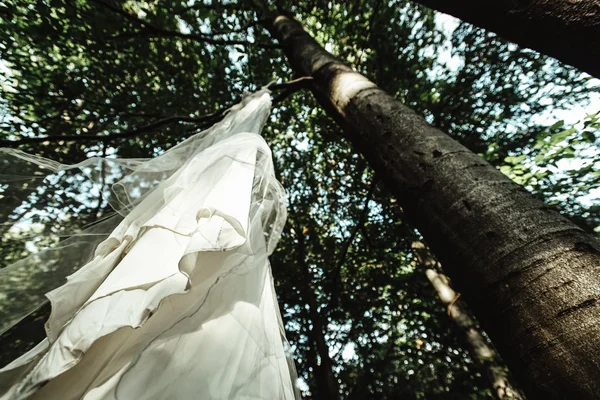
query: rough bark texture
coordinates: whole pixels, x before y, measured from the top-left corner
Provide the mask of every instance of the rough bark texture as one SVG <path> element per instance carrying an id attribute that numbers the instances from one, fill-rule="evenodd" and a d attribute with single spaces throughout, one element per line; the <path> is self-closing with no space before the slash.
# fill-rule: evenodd
<path id="1" fill-rule="evenodd" d="M 494 349 L 489 346 L 472 317 L 465 303 L 459 299 L 459 295 L 453 290 L 448 279 L 444 274 L 437 272 L 441 266 L 432 256 L 422 242 L 414 242 L 413 249 L 418 261 L 442 302 L 447 308 L 447 312 L 461 334 L 473 361 L 479 366 L 486 377 L 493 395 L 500 400 L 524 400 L 523 395 L 514 383 L 510 379 L 502 362 Z"/>
<path id="2" fill-rule="evenodd" d="M 442 132 L 428 125 L 425 120 L 324 50 L 294 19 L 280 15 L 266 24 L 272 33 L 284 46 L 284 51 L 298 75 L 311 75 L 314 79 L 311 89 L 321 104 L 344 129 L 348 138 L 367 159 L 397 198 L 412 222 L 421 232 L 471 306 L 476 316 L 530 399 L 598 399 L 600 389 L 600 244 L 582 230 L 511 181 L 490 165 Z"/>
<path id="3" fill-rule="evenodd" d="M 527 47 L 556 58 L 596 77 L 600 77 L 600 0 L 490 0 L 486 1 L 476 0 L 414 0 L 428 7 L 451 15 L 495 33 L 522 46 Z"/>

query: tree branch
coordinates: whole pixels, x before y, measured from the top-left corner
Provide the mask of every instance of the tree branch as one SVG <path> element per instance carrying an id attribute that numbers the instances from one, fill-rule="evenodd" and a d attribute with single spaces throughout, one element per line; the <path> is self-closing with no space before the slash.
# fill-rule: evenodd
<path id="1" fill-rule="evenodd" d="M 283 83 L 275 84 L 275 83 L 268 85 L 267 88 L 271 90 L 278 90 L 283 89 L 283 91 L 276 96 L 273 97 L 273 105 L 274 105 L 282 101 L 297 91 L 302 89 L 307 88 L 312 84 L 313 78 L 309 76 L 305 76 Z"/>
<path id="2" fill-rule="evenodd" d="M 215 4 L 207 4 L 199 2 L 196 2 L 196 3 L 190 6 L 185 7 L 178 12 L 181 12 L 199 9 L 213 9 L 215 6 Z M 240 4 L 234 3 L 230 3 L 232 4 L 217 4 L 217 6 L 225 10 L 238 11 L 240 10 Z"/>
<path id="3" fill-rule="evenodd" d="M 122 16 L 126 19 L 136 24 L 140 25 L 144 28 L 156 28 L 148 22 L 146 22 L 136 16 L 133 15 L 122 9 L 102 0 L 90 0 L 108 9 L 113 12 Z"/>
<path id="4" fill-rule="evenodd" d="M 297 222 L 290 221 L 295 227 L 295 231 L 298 242 L 297 251 L 297 261 L 301 270 L 301 278 L 303 282 L 304 290 L 303 296 L 307 302 L 309 314 L 312 323 L 312 327 L 309 331 L 312 335 L 316 349 L 321 361 L 320 368 L 313 373 L 318 374 L 322 374 L 318 389 L 324 398 L 333 399 L 337 399 L 339 390 L 334 372 L 334 366 L 333 361 L 329 355 L 329 347 L 325 339 L 325 333 L 328 321 L 326 316 L 319 313 L 315 289 L 312 283 L 312 274 L 307 263 L 306 258 L 305 240 L 301 225 Z"/>
<path id="5" fill-rule="evenodd" d="M 116 139 L 130 138 L 139 134 L 151 131 L 168 124 L 179 122 L 186 122 L 200 124 L 212 124 L 218 122 L 231 107 L 229 106 L 210 114 L 199 117 L 179 116 L 172 116 L 160 119 L 142 127 L 123 132 L 105 135 L 63 135 L 36 137 L 28 137 L 16 140 L 0 140 L 0 147 L 17 147 L 23 144 L 64 141 L 80 142 L 87 141 L 95 141 L 104 142 Z M 312 77 L 303 77 L 288 82 L 268 85 L 267 88 L 274 90 L 285 89 L 278 95 L 273 97 L 272 105 L 275 105 L 282 101 L 291 94 L 305 87 L 311 82 Z"/>
<path id="6" fill-rule="evenodd" d="M 176 37 L 184 39 L 193 40 L 197 42 L 222 45 L 232 45 L 255 46 L 265 48 L 281 48 L 281 44 L 271 43 L 257 43 L 244 40 L 238 40 L 222 39 L 200 34 L 187 34 L 182 32 L 167 30 L 159 27 L 149 22 L 143 20 L 129 13 L 122 9 L 102 0 L 91 0 L 102 6 L 132 22 L 141 26 L 142 31 L 134 33 L 114 36 L 110 39 L 117 39 L 130 38 L 142 35 L 148 37 Z"/>
<path id="7" fill-rule="evenodd" d="M 196 34 L 186 34 L 181 32 L 160 29 L 156 30 L 149 30 L 128 34 L 113 36 L 109 39 L 128 39 L 142 35 L 148 37 L 156 37 L 160 38 L 167 37 L 176 37 L 184 39 L 191 40 L 201 43 L 205 43 L 219 45 L 234 45 L 251 46 L 269 49 L 274 49 L 281 48 L 281 45 L 273 43 L 259 43 L 242 40 L 236 40 L 215 38 L 208 36 Z"/>
<path id="8" fill-rule="evenodd" d="M 213 124 L 221 120 L 225 113 L 232 106 L 230 106 L 200 117 L 176 116 L 172 116 L 160 119 L 142 127 L 123 132 L 104 135 L 64 135 L 50 136 L 30 137 L 14 140 L 0 140 L 0 147 L 17 147 L 24 144 L 31 143 L 58 142 L 62 141 L 75 142 L 94 141 L 101 142 L 105 142 L 116 139 L 126 139 L 143 133 L 152 131 L 162 126 L 178 122 L 187 122 L 199 124 Z M 293 93 L 306 87 L 311 83 L 312 77 L 305 76 L 288 82 L 266 85 L 269 90 L 277 90 L 284 89 L 281 93 L 273 97 L 272 105 L 276 105 Z"/>
<path id="9" fill-rule="evenodd" d="M 226 35 L 236 33 L 241 33 L 247 31 L 249 28 L 254 27 L 260 24 L 262 29 L 262 25 L 265 21 L 261 19 L 257 19 L 248 22 L 240 27 L 240 28 L 233 29 L 229 31 L 213 32 L 211 32 L 210 36 L 215 36 Z"/>
<path id="10" fill-rule="evenodd" d="M 303 76 L 292 80 L 281 83 L 272 83 L 266 86 L 271 90 L 290 89 L 294 89 L 299 90 L 308 87 L 313 81 L 313 76 Z"/>
<path id="11" fill-rule="evenodd" d="M 337 299 L 341 290 L 340 277 L 341 273 L 341 269 L 345 262 L 349 251 L 356 236 L 361 227 L 365 224 L 368 215 L 369 209 L 368 205 L 372 197 L 378 180 L 374 178 L 372 181 L 367 194 L 366 194 L 361 213 L 357 222 L 350 234 L 350 237 L 346 240 L 340 253 L 340 256 L 336 265 L 333 278 L 332 293 L 329 301 L 325 310 L 330 311 L 337 303 Z"/>
<path id="12" fill-rule="evenodd" d="M 206 123 L 213 123 L 218 121 L 223 115 L 225 110 L 218 110 L 220 111 L 200 117 L 174 116 L 167 117 L 153 122 L 147 125 L 127 131 L 113 134 L 103 135 L 63 135 L 36 137 L 29 137 L 16 140 L 4 140 L 0 141 L 0 147 L 17 147 L 24 144 L 49 142 L 66 141 L 80 142 L 83 141 L 97 141 L 104 142 L 116 139 L 130 138 L 139 134 L 151 131 L 163 126 L 177 122 Z"/>

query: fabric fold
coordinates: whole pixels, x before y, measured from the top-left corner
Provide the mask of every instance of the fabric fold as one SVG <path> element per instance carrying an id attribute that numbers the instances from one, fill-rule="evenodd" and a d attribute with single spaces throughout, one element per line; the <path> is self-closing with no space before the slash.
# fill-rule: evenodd
<path id="1" fill-rule="evenodd" d="M 65 284 L 48 293 L 53 311 L 46 325 L 47 341 L 0 371 L 0 381 L 7 382 L 2 399 L 132 399 L 196 398 L 200 392 L 205 399 L 255 398 L 260 399 L 294 399 L 297 393 L 281 330 L 282 324 L 275 296 L 268 258 L 285 220 L 285 192 L 275 179 L 270 150 L 259 134 L 271 108 L 268 92 L 262 91 L 248 97 L 230 111 L 223 121 L 152 160 L 138 163 L 129 174 L 113 185 L 114 203 L 124 218 L 97 250 L 92 260 L 68 277 Z"/>

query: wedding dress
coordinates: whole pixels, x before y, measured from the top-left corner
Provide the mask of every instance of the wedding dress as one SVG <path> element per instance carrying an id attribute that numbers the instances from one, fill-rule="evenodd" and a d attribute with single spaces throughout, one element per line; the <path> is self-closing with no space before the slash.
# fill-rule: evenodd
<path id="1" fill-rule="evenodd" d="M 31 255 L 0 272 L 2 331 L 13 325 L 43 302 L 41 295 L 46 293 L 53 309 L 45 326 L 47 338 L 31 350 L 0 370 L 0 399 L 226 399 L 297 399 L 294 364 L 290 356 L 274 289 L 268 257 L 273 250 L 285 223 L 285 193 L 274 174 L 271 151 L 259 134 L 270 113 L 270 97 L 267 90 L 260 90 L 232 108 L 222 121 L 151 160 L 92 159 L 70 167 L 12 150 L 3 151 L 7 159 L 35 165 L 54 174 L 75 169 L 83 172 L 93 181 L 100 162 L 105 173 L 122 175 L 111 187 L 110 204 L 118 213 L 91 229 L 78 234 L 52 249 Z M 33 292 L 26 278 L 35 267 L 44 283 Z M 51 258 L 56 260 L 47 274 L 43 263 Z M 92 258 L 84 259 L 85 250 L 95 248 Z M 6 302 L 27 297 L 28 304 Z"/>

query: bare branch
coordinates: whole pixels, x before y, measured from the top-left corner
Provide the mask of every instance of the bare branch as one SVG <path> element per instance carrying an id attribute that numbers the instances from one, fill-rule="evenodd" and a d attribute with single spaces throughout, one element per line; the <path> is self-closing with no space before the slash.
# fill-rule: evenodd
<path id="1" fill-rule="evenodd" d="M 267 86 L 268 89 L 273 90 L 278 90 L 283 89 L 281 93 L 273 97 L 273 105 L 274 105 L 282 101 L 292 94 L 302 89 L 310 87 L 308 86 L 313 82 L 313 78 L 309 76 L 304 76 L 287 82 L 276 84 L 274 83 Z"/>
<path id="2" fill-rule="evenodd" d="M 287 89 L 296 88 L 296 90 L 308 87 L 313 81 L 313 76 L 303 76 L 298 78 L 297 78 L 287 82 L 279 83 L 272 83 L 267 86 L 268 89 L 273 90 Z"/>
<path id="3" fill-rule="evenodd" d="M 92 2 L 99 4 L 108 9 L 122 16 L 132 22 L 136 24 L 140 25 L 145 28 L 154 28 L 154 26 L 148 22 L 146 22 L 136 16 L 133 15 L 122 9 L 102 0 L 92 0 Z"/>
<path id="4" fill-rule="evenodd" d="M 255 19 L 257 20 L 252 20 L 243 25 L 239 28 L 233 29 L 229 31 L 212 32 L 209 34 L 205 34 L 208 36 L 221 36 L 230 34 L 235 33 L 239 33 L 246 32 L 249 28 L 254 27 L 260 24 L 262 29 L 262 25 L 265 21 L 261 19 Z"/>
<path id="5" fill-rule="evenodd" d="M 373 195 L 377 182 L 376 178 L 373 178 L 370 186 L 365 198 L 359 219 L 351 232 L 349 237 L 344 244 L 337 263 L 336 264 L 333 278 L 332 293 L 326 309 L 329 311 L 337 304 L 337 298 L 341 289 L 341 285 L 339 281 L 341 273 L 341 269 L 345 262 L 349 251 L 356 236 L 361 227 L 365 224 L 369 211 L 368 205 Z"/>
<path id="6" fill-rule="evenodd" d="M 195 2 L 193 5 L 185 7 L 179 11 L 181 12 L 190 10 L 201 9 L 212 9 L 216 6 L 213 4 L 207 4 L 200 2 Z M 234 11 L 239 11 L 241 7 L 241 5 L 236 3 L 231 3 L 233 4 L 218 4 L 218 8 L 219 7 L 225 10 Z"/>
<path id="7" fill-rule="evenodd" d="M 233 45 L 254 46 L 264 48 L 281 48 L 281 44 L 271 43 L 260 43 L 250 42 L 246 40 L 236 40 L 216 38 L 208 35 L 198 34 L 187 34 L 182 32 L 167 30 L 154 25 L 135 16 L 118 7 L 112 5 L 102 0 L 91 0 L 122 16 L 128 20 L 140 26 L 143 30 L 138 32 L 113 36 L 109 39 L 127 39 L 140 36 L 151 37 L 175 37 L 194 41 L 204 43 L 219 45 Z"/>
<path id="8" fill-rule="evenodd" d="M 29 137 L 16 140 L 0 140 L 0 147 L 17 147 L 23 144 L 66 141 L 75 142 L 92 141 L 105 142 L 117 139 L 129 138 L 144 133 L 151 131 L 168 124 L 179 122 L 184 122 L 200 124 L 212 124 L 218 122 L 231 107 L 229 106 L 210 114 L 200 117 L 178 116 L 172 116 L 160 119 L 142 127 L 123 132 L 105 135 L 63 135 L 36 137 Z M 285 83 L 267 85 L 267 87 L 272 90 L 285 89 L 278 95 L 273 97 L 272 105 L 277 105 L 291 94 L 307 86 L 311 81 L 313 77 L 302 77 Z"/>
<path id="9" fill-rule="evenodd" d="M 219 110 L 217 112 L 200 117 L 176 116 L 172 116 L 164 118 L 138 128 L 123 132 L 105 135 L 63 135 L 36 137 L 29 137 L 16 140 L 6 140 L 0 141 L 0 147 L 17 147 L 24 144 L 33 143 L 37 143 L 67 141 L 71 142 L 94 141 L 106 142 L 116 139 L 121 139 L 133 137 L 142 133 L 148 132 L 169 124 L 180 122 L 185 122 L 201 124 L 202 123 L 212 123 L 216 122 L 222 118 L 225 110 Z"/>
<path id="10" fill-rule="evenodd" d="M 194 34 L 187 34 L 175 31 L 171 31 L 161 29 L 157 30 L 148 30 L 132 33 L 118 35 L 110 37 L 109 40 L 124 39 L 128 39 L 136 37 L 143 36 L 150 38 L 154 37 L 155 38 L 176 37 L 184 39 L 191 40 L 201 43 L 205 43 L 219 45 L 232 45 L 251 46 L 269 49 L 274 49 L 281 48 L 281 45 L 273 43 L 261 43 L 251 42 L 244 40 L 239 40 L 215 38 L 209 36 Z"/>

